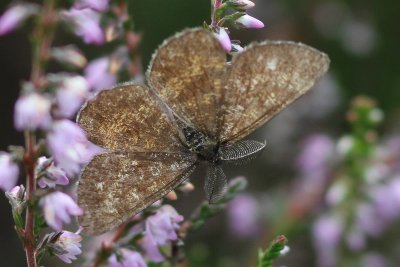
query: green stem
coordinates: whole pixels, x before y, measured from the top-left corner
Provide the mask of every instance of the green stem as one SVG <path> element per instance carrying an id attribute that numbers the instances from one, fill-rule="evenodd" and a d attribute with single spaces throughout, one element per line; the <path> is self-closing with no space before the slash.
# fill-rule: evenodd
<path id="1" fill-rule="evenodd" d="M 211 26 L 217 26 L 218 22 L 217 16 L 216 12 L 218 8 L 222 5 L 222 0 L 211 0 Z"/>

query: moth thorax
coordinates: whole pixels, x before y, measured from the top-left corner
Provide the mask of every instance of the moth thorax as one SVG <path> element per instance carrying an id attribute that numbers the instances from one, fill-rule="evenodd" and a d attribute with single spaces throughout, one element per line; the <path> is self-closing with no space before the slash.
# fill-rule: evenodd
<path id="1" fill-rule="evenodd" d="M 190 126 L 187 126 L 182 129 L 185 136 L 186 142 L 190 150 L 194 153 L 202 160 L 213 161 L 217 161 L 218 150 L 218 146 L 216 142 L 200 131 Z"/>
<path id="2" fill-rule="evenodd" d="M 196 153 L 199 158 L 199 159 L 212 162 L 216 162 L 218 159 L 218 145 L 214 142 L 210 142 L 199 145 L 196 149 Z"/>

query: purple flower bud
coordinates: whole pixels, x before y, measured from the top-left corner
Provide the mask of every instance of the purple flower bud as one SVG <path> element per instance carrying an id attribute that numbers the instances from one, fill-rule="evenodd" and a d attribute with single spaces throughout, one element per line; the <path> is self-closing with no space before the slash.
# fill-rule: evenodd
<path id="1" fill-rule="evenodd" d="M 85 73 L 85 77 L 91 88 L 96 92 L 103 90 L 103 89 L 112 87 L 118 81 L 115 75 L 111 73 L 109 67 L 110 63 L 110 59 L 106 57 L 102 57 L 94 60 L 89 63 L 84 72 Z"/>
<path id="2" fill-rule="evenodd" d="M 39 204 L 42 208 L 46 222 L 49 226 L 58 231 L 62 231 L 62 224 L 70 222 L 70 215 L 77 216 L 82 215 L 83 213 L 82 209 L 78 206 L 70 196 L 64 193 L 56 191 L 46 195 L 40 199 Z"/>
<path id="3" fill-rule="evenodd" d="M 58 107 L 58 111 L 61 116 L 69 118 L 73 116 L 78 110 L 82 105 L 82 104 L 87 97 L 88 96 L 89 86 L 88 82 L 81 76 L 74 76 L 65 78 L 60 87 L 57 91 L 56 96 L 57 103 Z"/>
<path id="4" fill-rule="evenodd" d="M 246 10 L 251 8 L 255 6 L 255 5 L 252 1 L 246 0 L 231 0 L 228 2 L 230 2 L 236 6 L 241 8 L 242 9 Z"/>
<path id="5" fill-rule="evenodd" d="M 251 16 L 246 14 L 237 19 L 235 22 L 243 27 L 248 28 L 253 28 L 257 29 L 265 27 L 264 26 L 263 22 Z"/>
<path id="6" fill-rule="evenodd" d="M 66 171 L 67 175 L 71 177 L 79 172 L 82 164 L 86 162 L 91 155 L 88 152 L 88 148 L 89 144 L 86 138 L 84 131 L 76 124 L 68 120 L 59 120 L 54 123 L 52 129 L 47 137 L 49 148 L 57 166 Z"/>
<path id="7" fill-rule="evenodd" d="M 24 196 L 25 190 L 24 186 L 22 185 L 18 186 L 16 186 L 11 189 L 11 190 L 7 192 L 7 195 L 12 198 L 19 201 L 22 201 Z"/>
<path id="8" fill-rule="evenodd" d="M 87 61 L 84 55 L 76 47 L 72 45 L 68 45 L 68 46 L 52 48 L 51 50 L 51 54 L 54 59 L 59 62 L 76 68 L 83 68 L 87 63 Z"/>
<path id="9" fill-rule="evenodd" d="M 19 214 L 22 214 L 23 211 L 25 206 L 24 198 L 25 196 L 25 189 L 23 185 L 19 185 L 21 186 L 16 186 L 12 189 L 9 191 L 5 192 L 5 194 L 8 199 L 11 206 L 12 206 L 13 212 L 15 212 Z"/>
<path id="10" fill-rule="evenodd" d="M 243 194 L 236 197 L 229 203 L 228 210 L 228 214 L 229 226 L 235 235 L 241 238 L 245 238 L 254 236 L 258 231 L 259 226 L 257 220 L 257 202 L 251 197 L 247 195 Z"/>
<path id="11" fill-rule="evenodd" d="M 224 50 L 228 52 L 230 52 L 232 48 L 232 44 L 229 36 L 225 29 L 221 27 L 220 26 L 217 30 L 216 34 L 215 32 L 214 34 L 221 44 Z"/>
<path id="12" fill-rule="evenodd" d="M 16 186 L 18 180 L 19 174 L 19 170 L 18 166 L 12 159 L 11 155 L 7 153 L 0 152 L 0 188 L 5 191 L 11 190 L 12 188 Z"/>
<path id="13" fill-rule="evenodd" d="M 43 188 L 47 187 L 54 188 L 57 184 L 62 185 L 67 185 L 69 182 L 65 172 L 61 169 L 55 166 L 53 160 L 51 159 L 47 159 L 47 158 L 43 156 L 38 159 L 38 161 L 36 169 L 37 174 L 40 178 L 38 182 L 39 187 Z"/>
<path id="14" fill-rule="evenodd" d="M 0 18 L 0 35 L 4 35 L 10 32 L 16 28 L 25 20 L 32 15 L 38 12 L 39 8 L 36 4 L 21 3 L 10 7 L 9 9 L 4 12 Z"/>
<path id="15" fill-rule="evenodd" d="M 39 94 L 35 93 L 31 93 L 29 94 L 23 95 L 16 101 L 15 108 L 14 120 L 15 128 L 19 130 L 26 130 L 47 129 L 50 125 L 52 120 L 50 113 L 51 103 L 49 99 Z"/>
<path id="16" fill-rule="evenodd" d="M 327 163 L 332 156 L 335 150 L 335 146 L 333 140 L 327 136 L 320 134 L 316 134 L 309 137 L 306 141 L 303 149 L 297 161 L 298 167 L 302 173 L 312 173 L 327 168 Z"/>
<path id="17" fill-rule="evenodd" d="M 113 254 L 108 260 L 108 267 L 147 267 L 147 265 L 144 260 L 143 257 L 137 252 L 123 248 L 119 250 L 121 257 L 119 260 L 115 254 Z"/>
<path id="18" fill-rule="evenodd" d="M 75 34 L 83 38 L 85 43 L 94 44 L 103 44 L 105 40 L 103 31 L 100 25 L 100 14 L 88 8 L 80 10 L 71 8 L 69 11 L 62 12 L 63 17 L 73 25 Z"/>
<path id="19" fill-rule="evenodd" d="M 343 228 L 343 224 L 341 220 L 337 217 L 324 215 L 324 216 L 319 218 L 313 225 L 313 233 L 314 245 L 317 251 L 318 261 L 318 266 L 329 267 L 335 266 L 336 258 L 335 253 L 337 245 L 338 246 L 341 239 Z"/>
<path id="20" fill-rule="evenodd" d="M 77 255 L 81 254 L 81 246 L 80 242 L 82 241 L 82 237 L 77 233 L 70 232 L 64 230 L 62 233 L 55 242 L 54 244 L 55 248 L 57 248 L 55 251 L 56 256 L 66 263 L 71 263 L 72 261 L 77 259 Z M 58 251 L 62 251 L 64 253 L 56 252 Z"/>
<path id="21" fill-rule="evenodd" d="M 176 231 L 179 227 L 178 223 L 183 221 L 183 216 L 179 215 L 173 207 L 169 205 L 164 205 L 153 215 L 147 218 L 145 225 L 145 235 L 142 241 L 142 245 L 146 253 L 146 257 L 155 262 L 161 262 L 164 258 L 161 254 L 158 247 L 166 244 L 170 241 L 174 241 L 178 239 Z"/>
<path id="22" fill-rule="evenodd" d="M 79 0 L 74 4 L 74 8 L 76 9 L 80 9 L 89 8 L 98 12 L 103 12 L 108 10 L 109 6 L 109 0 Z"/>

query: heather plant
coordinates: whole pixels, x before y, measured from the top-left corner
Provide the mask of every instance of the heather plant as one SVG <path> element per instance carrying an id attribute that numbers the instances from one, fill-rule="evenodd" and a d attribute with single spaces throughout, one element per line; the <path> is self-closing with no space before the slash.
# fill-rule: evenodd
<path id="1" fill-rule="evenodd" d="M 49 256 L 55 256 L 65 263 L 75 261 L 82 252 L 82 237 L 80 228 L 75 228 L 75 233 L 64 229 L 84 213 L 75 201 L 76 178 L 82 168 L 94 155 L 104 151 L 88 141 L 85 133 L 74 121 L 77 112 L 85 101 L 100 91 L 117 83 L 119 77 L 127 74 L 132 79 L 141 79 L 142 74 L 137 49 L 141 37 L 133 31 L 133 23 L 127 12 L 127 2 L 91 1 L 79 0 L 67 5 L 54 0 L 49 0 L 39 4 L 13 2 L 0 18 L 0 34 L 5 35 L 28 21 L 33 22 L 31 37 L 32 51 L 32 70 L 30 80 L 23 82 L 20 96 L 15 104 L 14 123 L 16 129 L 24 133 L 25 147 L 10 146 L 9 152 L 0 152 L 0 187 L 4 191 L 11 205 L 16 231 L 26 252 L 27 265 L 31 267 L 41 265 L 42 259 Z M 186 219 L 176 211 L 174 207 L 160 200 L 116 229 L 107 240 L 103 240 L 99 250 L 82 256 L 81 263 L 92 266 L 166 266 L 176 266 L 183 258 L 183 241 L 190 232 L 199 229 L 207 219 L 222 211 L 225 207 L 246 185 L 244 177 L 230 180 L 226 195 L 212 206 L 204 202 Z M 212 23 L 203 26 L 214 32 L 227 52 L 241 50 L 240 46 L 229 38 L 228 25 L 255 28 L 263 27 L 262 22 L 246 14 L 245 10 L 253 7 L 254 3 L 247 1 L 212 1 Z M 103 56 L 88 60 L 76 44 L 53 45 L 56 30 L 62 27 L 78 36 L 86 44 L 100 46 L 109 43 L 113 45 Z M 175 200 L 179 194 L 187 194 L 195 188 L 188 182 L 166 196 L 170 200 Z M 47 66 L 52 62 L 57 62 L 65 69 L 55 73 L 49 72 Z M 260 255 L 260 260 L 270 262 L 281 248 L 273 247 L 271 256 Z M 18 174 L 26 174 L 25 185 L 18 185 Z M 229 15 L 224 14 L 228 11 L 234 11 Z"/>
<path id="2" fill-rule="evenodd" d="M 135 20 L 128 12 L 129 0 L 82 0 L 68 1 L 46 0 L 42 3 L 14 2 L 0 15 L 0 35 L 5 35 L 25 25 L 32 25 L 30 35 L 32 55 L 30 79 L 21 83 L 20 95 L 14 107 L 14 127 L 24 135 L 24 146 L 10 146 L 8 150 L 0 152 L 0 188 L 5 194 L 10 204 L 16 232 L 25 251 L 28 267 L 41 266 L 51 257 L 81 266 L 195 266 L 205 266 L 199 257 L 208 251 L 197 246 L 197 256 L 184 248 L 191 236 L 202 233 L 205 225 L 217 215 L 226 214 L 227 230 L 243 251 L 249 247 L 253 252 L 246 266 L 269 267 L 280 257 L 289 252 L 288 241 L 306 235 L 311 241 L 315 256 L 315 266 L 326 267 L 341 266 L 386 267 L 395 266 L 398 241 L 393 234 L 400 217 L 400 138 L 395 135 L 379 137 L 379 126 L 383 120 L 383 113 L 372 99 L 365 97 L 355 98 L 346 117 L 349 127 L 348 133 L 335 136 L 319 132 L 307 136 L 302 142 L 302 148 L 296 155 L 294 178 L 291 185 L 281 181 L 265 193 L 251 194 L 245 191 L 248 182 L 242 175 L 229 180 L 225 195 L 213 204 L 202 200 L 183 217 L 175 200 L 194 194 L 194 185 L 187 181 L 150 206 L 113 230 L 101 236 L 92 237 L 83 233 L 76 219 L 85 211 L 76 203 L 76 184 L 83 167 L 96 155 L 105 151 L 87 140 L 87 134 L 75 122 L 77 113 L 85 102 L 100 92 L 128 79 L 142 83 L 144 75 L 139 47 L 144 33 L 136 32 Z M 248 14 L 256 4 L 247 0 L 211 0 L 211 17 L 201 26 L 215 35 L 230 58 L 243 50 L 240 40 L 234 40 L 231 33 L 237 29 L 249 28 L 258 29 L 264 27 L 264 23 Z M 74 42 L 54 45 L 57 31 L 77 36 Z M 262 237 L 259 252 L 246 242 Z M 291 246 L 291 255 L 305 254 L 304 249 Z M 101 48 L 94 53 L 87 53 L 87 46 Z M 57 72 L 51 72 L 50 64 L 60 66 Z M 288 261 L 288 266 L 299 266 L 294 262 Z M 18 177 L 25 177 L 23 183 L 19 183 Z M 232 263 L 220 266 L 239 266 Z M 332 103 L 335 99 L 324 96 Z M 321 114 L 312 110 L 314 116 Z"/>

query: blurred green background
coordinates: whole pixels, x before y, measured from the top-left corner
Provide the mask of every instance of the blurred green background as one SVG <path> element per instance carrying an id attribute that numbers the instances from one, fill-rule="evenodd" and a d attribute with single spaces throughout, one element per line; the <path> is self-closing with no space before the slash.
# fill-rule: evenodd
<path id="1" fill-rule="evenodd" d="M 314 91 L 290 107 L 266 126 L 256 132 L 253 137 L 259 140 L 267 139 L 268 147 L 261 158 L 247 166 L 227 170 L 229 177 L 244 175 L 249 179 L 248 192 L 264 199 L 265 215 L 270 221 L 280 216 L 266 212 L 280 206 L 280 198 L 287 197 L 288 188 L 295 176 L 294 162 L 302 140 L 311 133 L 324 132 L 335 137 L 346 132 L 345 113 L 352 98 L 360 94 L 374 97 L 386 114 L 385 124 L 380 129 L 383 135 L 399 130 L 400 96 L 400 32 L 399 21 L 400 2 L 392 0 L 323 1 L 319 0 L 254 0 L 256 6 L 248 13 L 264 22 L 266 28 L 259 30 L 234 30 L 232 37 L 241 41 L 244 46 L 253 41 L 269 39 L 291 40 L 308 44 L 328 54 L 331 59 L 331 67 L 328 75 L 316 87 Z M 187 27 L 199 26 L 210 20 L 210 2 L 206 0 L 146 0 L 142 1 L 129 1 L 129 9 L 138 33 L 142 33 L 141 52 L 143 66 L 147 66 L 151 55 L 163 39 Z M 187 239 L 187 253 L 193 257 L 192 266 L 240 267 L 253 265 L 257 247 L 266 247 L 271 237 L 271 229 L 266 225 L 258 239 L 238 240 L 226 227 L 226 217 L 222 214 L 211 220 L 197 233 Z M 9 144 L 22 144 L 22 136 L 12 128 L 12 112 L 21 81 L 28 79 L 30 68 L 29 26 L 0 38 L 0 82 L 1 86 L 0 109 L 0 150 L 5 150 Z M 0 250 L 1 266 L 25 266 L 23 251 L 12 228 L 11 213 L 5 197 L 0 196 Z M 289 238 L 292 251 L 283 261 L 286 266 L 315 266 L 307 221 L 300 223 L 296 234 Z M 192 179 L 197 188 L 196 192 L 180 199 L 176 204 L 178 210 L 187 216 L 203 196 L 201 179 Z M 101 54 L 103 50 L 79 43 L 91 58 Z M 61 33 L 57 35 L 56 43 L 62 44 L 74 39 Z M 3 0 L 0 4 L 1 13 L 11 1 Z M 48 266 L 63 266 L 59 261 L 53 261 Z M 274 188 L 280 188 L 280 193 L 268 194 Z"/>

